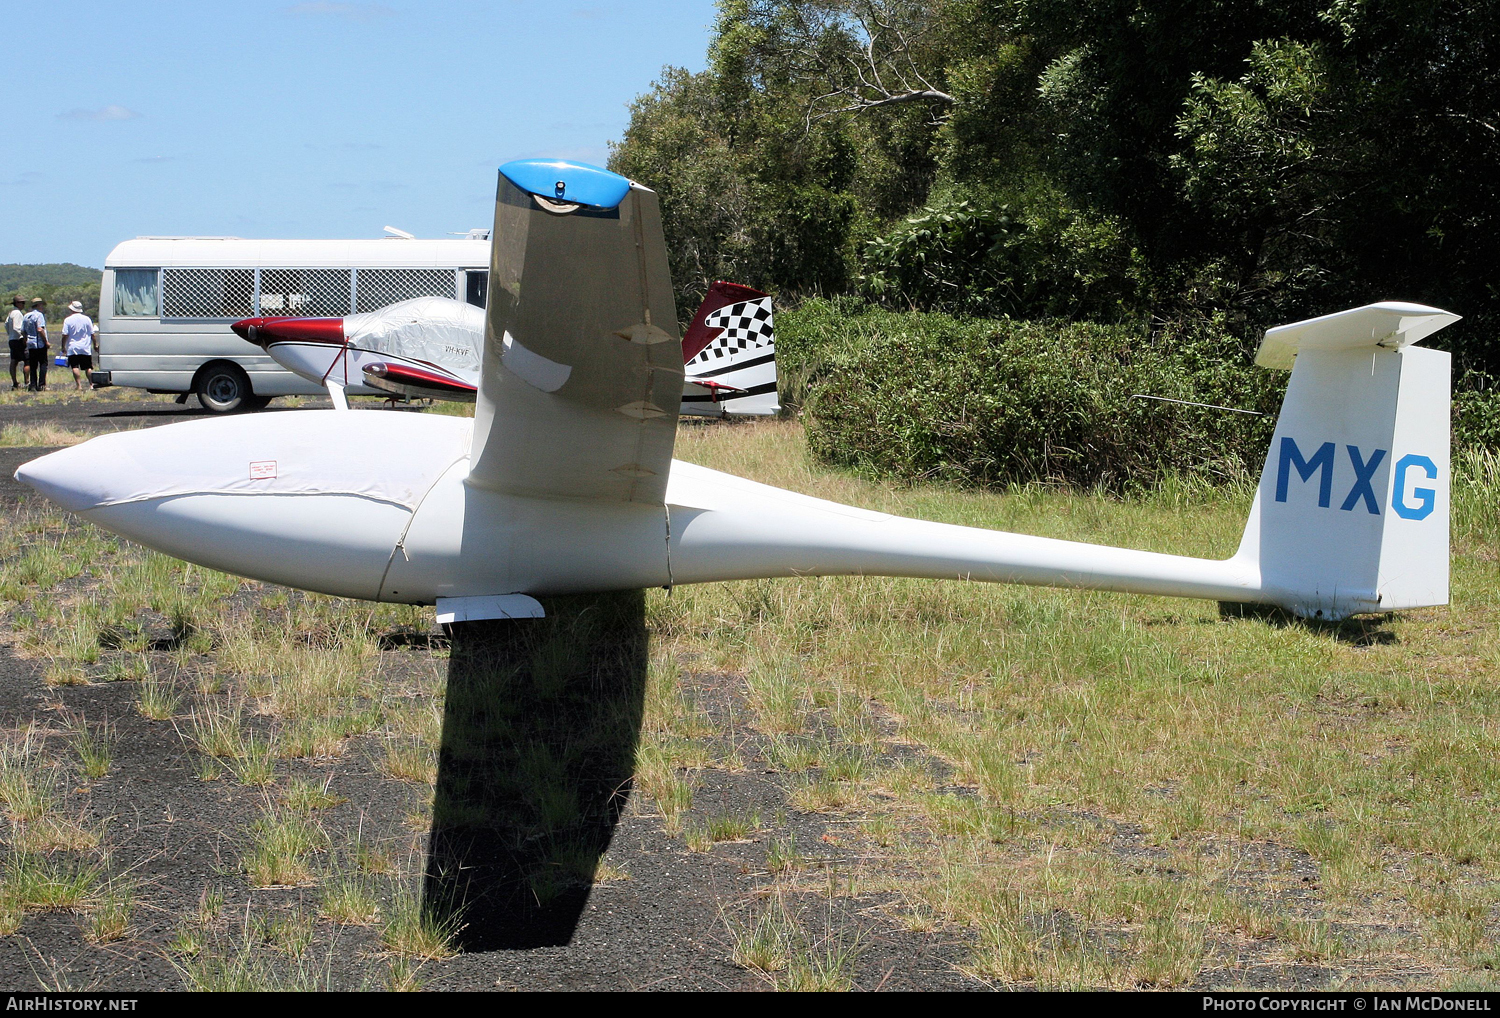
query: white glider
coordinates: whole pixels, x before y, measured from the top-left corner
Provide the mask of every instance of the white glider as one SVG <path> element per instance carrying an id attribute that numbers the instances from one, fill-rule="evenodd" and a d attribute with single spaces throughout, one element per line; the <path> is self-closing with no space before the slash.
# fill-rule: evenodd
<path id="1" fill-rule="evenodd" d="M 536 615 L 534 596 L 766 577 L 867 574 L 1022 583 L 1276 604 L 1302 615 L 1330 618 L 1448 602 L 1449 356 L 1409 345 L 1458 317 L 1417 304 L 1378 304 L 1270 331 L 1264 349 L 1296 362 L 1241 548 L 1226 561 L 1183 557 L 906 519 L 812 498 L 671 459 L 684 378 L 656 194 L 600 168 L 529 160 L 500 168 L 489 303 L 475 418 L 325 411 L 206 420 L 102 436 L 22 465 L 16 477 L 66 508 L 129 539 L 211 568 L 331 594 L 405 603 L 437 603 L 441 620 Z"/>
<path id="2" fill-rule="evenodd" d="M 340 317 L 255 317 L 234 322 L 231 329 L 292 372 L 327 389 L 336 408 L 348 409 L 346 393 L 473 402 L 477 396 L 485 329 L 485 311 L 465 302 L 430 296 L 400 302 L 374 312 Z M 684 361 L 693 369 L 683 383 L 682 414 L 717 417 L 772 415 L 778 412 L 772 300 L 766 293 L 736 284 L 717 281 L 711 286 L 682 341 Z"/>

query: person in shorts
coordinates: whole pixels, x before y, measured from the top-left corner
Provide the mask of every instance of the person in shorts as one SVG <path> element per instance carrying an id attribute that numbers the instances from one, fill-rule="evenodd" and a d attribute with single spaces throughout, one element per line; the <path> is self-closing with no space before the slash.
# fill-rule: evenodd
<path id="1" fill-rule="evenodd" d="M 68 305 L 69 315 L 63 322 L 64 352 L 75 381 L 75 390 L 92 389 L 88 376 L 92 366 L 94 336 L 97 330 L 91 319 L 84 313 L 82 303 L 75 300 Z"/>
<path id="2" fill-rule="evenodd" d="M 18 388 L 17 367 L 21 367 L 23 380 L 29 380 L 29 368 L 26 362 L 26 345 L 23 326 L 24 312 L 24 298 L 18 294 L 12 298 L 12 308 L 5 318 L 5 330 L 9 348 L 10 360 L 10 372 L 13 390 Z"/>
<path id="3" fill-rule="evenodd" d="M 49 350 L 45 313 L 46 301 L 42 298 L 34 298 L 31 302 L 31 311 L 26 314 L 22 321 L 29 372 L 27 380 L 27 391 L 40 391 L 45 389 L 47 361 Z"/>

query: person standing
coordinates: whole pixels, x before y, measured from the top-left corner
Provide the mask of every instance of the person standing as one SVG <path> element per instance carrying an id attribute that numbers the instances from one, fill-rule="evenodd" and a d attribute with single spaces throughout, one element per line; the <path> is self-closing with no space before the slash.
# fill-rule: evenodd
<path id="1" fill-rule="evenodd" d="M 41 391 L 45 389 L 47 362 L 49 351 L 45 314 L 46 301 L 42 298 L 34 298 L 31 303 L 32 308 L 23 319 L 23 328 L 26 345 L 27 361 L 29 366 L 28 391 Z"/>
<path id="2" fill-rule="evenodd" d="M 12 308 L 5 318 L 5 329 L 8 342 L 10 359 L 10 372 L 13 390 L 18 388 L 17 367 L 21 367 L 23 380 L 29 381 L 29 368 L 26 362 L 26 345 L 23 326 L 24 314 L 24 298 L 19 293 L 12 298 Z"/>
<path id="3" fill-rule="evenodd" d="M 68 305 L 69 315 L 64 321 L 62 326 L 67 363 L 73 374 L 76 390 L 93 389 L 88 377 L 93 365 L 93 339 L 97 329 L 91 319 L 84 313 L 82 303 L 75 300 Z"/>

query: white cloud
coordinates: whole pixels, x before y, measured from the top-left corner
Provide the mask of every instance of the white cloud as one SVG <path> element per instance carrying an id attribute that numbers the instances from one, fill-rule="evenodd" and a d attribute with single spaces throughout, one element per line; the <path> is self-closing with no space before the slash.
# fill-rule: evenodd
<path id="1" fill-rule="evenodd" d="M 60 119 L 80 120 L 101 122 L 129 120 L 138 118 L 142 115 L 124 106 L 116 104 L 110 104 L 94 110 L 76 109 L 58 115 Z"/>
<path id="2" fill-rule="evenodd" d="M 294 16 L 328 16 L 360 21 L 371 21 L 394 15 L 396 11 L 385 4 L 342 2 L 338 0 L 306 0 L 306 2 L 297 3 L 285 8 L 285 12 Z"/>

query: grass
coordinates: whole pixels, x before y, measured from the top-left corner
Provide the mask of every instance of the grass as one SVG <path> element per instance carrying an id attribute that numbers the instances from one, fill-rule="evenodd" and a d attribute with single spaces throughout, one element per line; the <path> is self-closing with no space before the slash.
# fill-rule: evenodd
<path id="1" fill-rule="evenodd" d="M 240 743 L 235 754 L 229 761 L 229 767 L 240 784 L 248 786 L 263 786 L 274 782 L 276 774 L 276 751 L 273 739 L 248 734 Z"/>
<path id="2" fill-rule="evenodd" d="M 302 955 L 312 943 L 315 927 L 315 916 L 300 910 L 293 910 L 267 914 L 262 913 L 253 917 L 250 924 L 251 935 L 256 941 L 281 953 L 297 957 Z"/>
<path id="3" fill-rule="evenodd" d="M 797 849 L 795 835 L 789 835 L 783 838 L 772 835 L 768 841 L 766 852 L 766 866 L 769 873 L 776 875 L 798 871 L 806 866 L 806 857 Z"/>
<path id="4" fill-rule="evenodd" d="M 83 773 L 88 779 L 97 780 L 103 778 L 108 772 L 113 761 L 112 746 L 114 739 L 114 728 L 107 721 L 91 728 L 81 715 L 74 727 L 73 748 Z"/>
<path id="5" fill-rule="evenodd" d="M 206 992 L 311 992 L 326 991 L 334 988 L 330 957 L 320 962 L 311 958 L 306 950 L 293 954 L 289 963 L 277 957 L 290 952 L 264 941 L 268 928 L 267 922 L 247 923 L 240 942 L 223 945 L 209 942 L 208 938 L 188 936 L 186 945 L 196 949 L 179 953 L 180 958 L 174 964 L 188 989 Z"/>
<path id="6" fill-rule="evenodd" d="M 235 701 L 226 706 L 212 705 L 200 710 L 194 710 L 190 717 L 191 737 L 201 751 L 213 758 L 232 758 L 242 754 L 245 740 L 243 728 L 243 706 Z"/>
<path id="7" fill-rule="evenodd" d="M 327 809 L 344 802 L 343 798 L 328 791 L 329 780 L 321 784 L 303 779 L 298 779 L 291 782 L 284 793 L 283 801 L 287 809 L 295 813 L 309 814 L 315 811 Z"/>
<path id="8" fill-rule="evenodd" d="M 0 428 L 0 447 L 28 447 L 45 448 L 75 445 L 93 436 L 89 434 L 65 429 L 52 424 L 38 424 L 32 425 L 10 424 Z"/>
<path id="9" fill-rule="evenodd" d="M 1455 457 L 1453 606 L 1329 625 L 1161 598 L 884 578 L 806 578 L 678 588 L 647 595 L 652 638 L 630 808 L 656 818 L 680 846 L 766 838 L 761 906 L 732 921 L 726 949 L 738 964 L 779 988 L 836 989 L 854 985 L 862 933 L 869 924 L 964 940 L 971 975 L 1003 986 L 1173 988 L 1243 956 L 1260 966 L 1321 965 L 1375 984 L 1492 985 L 1500 844 L 1491 819 L 1500 803 L 1500 456 L 1461 453 Z M 369 984 L 419 986 L 418 971 L 453 950 L 455 927 L 427 915 L 396 860 L 430 829 L 436 752 L 445 709 L 441 649 L 429 675 L 391 677 L 382 635 L 425 632 L 430 615 L 255 586 L 141 551 L 87 527 L 25 508 L 1 524 L 0 597 L 8 603 L 18 651 L 56 684 L 46 695 L 67 704 L 72 683 L 139 679 L 132 691 L 144 716 L 173 721 L 218 795 L 249 795 L 267 802 L 249 829 L 226 831 L 250 887 L 300 887 L 321 919 L 312 944 L 349 925 L 377 928 L 384 952 Z M 1185 554 L 1221 556 L 1235 548 L 1251 494 L 1173 482 L 1125 500 L 1037 486 L 994 492 L 883 484 L 826 469 L 807 458 L 795 423 L 682 428 L 678 456 L 794 490 L 908 516 Z M 0 931 L 15 930 L 29 910 L 76 908 L 89 936 L 109 889 L 106 828 L 63 806 L 89 770 L 79 735 L 34 727 L 0 734 L 0 802 L 9 845 L 0 876 Z M 285 903 L 226 918 L 222 895 L 176 921 L 174 951 L 191 987 L 320 987 L 327 978 L 301 940 L 313 913 L 275 914 Z M 328 784 L 305 776 L 370 760 L 409 796 L 378 835 L 342 836 L 330 852 L 333 818 L 346 815 Z M 765 817 L 708 805 L 727 775 L 768 770 L 787 808 Z M 892 895 L 889 912 L 835 920 L 862 888 Z M 729 706 L 709 702 L 695 676 L 721 675 Z M 803 929 L 815 896 L 827 895 L 829 918 Z M 133 937 L 145 903 L 134 903 L 122 927 Z M 601 863 L 591 872 L 604 883 L 617 875 Z"/>
<path id="10" fill-rule="evenodd" d="M 140 714 L 149 719 L 159 721 L 167 721 L 176 716 L 181 704 L 181 697 L 174 692 L 168 684 L 152 675 L 142 681 L 136 707 Z"/>
<path id="11" fill-rule="evenodd" d="M 738 966 L 767 975 L 779 972 L 787 967 L 793 948 L 796 930 L 779 901 L 774 906 L 765 908 L 749 922 L 742 925 L 731 924 L 732 942 L 730 958 Z"/>
<path id="12" fill-rule="evenodd" d="M 242 867 L 251 886 L 262 887 L 311 884 L 314 874 L 310 856 L 326 847 L 327 836 L 314 820 L 289 811 L 280 813 L 268 807 L 251 828 L 252 844 L 242 860 Z"/>
<path id="13" fill-rule="evenodd" d="M 1453 606 L 1333 625 L 1309 624 L 1275 615 L 1221 616 L 1214 604 L 1134 596 L 875 578 L 837 578 L 679 588 L 648 603 L 664 654 L 697 656 L 701 667 L 741 673 L 769 764 L 785 777 L 794 807 L 813 813 L 855 813 L 916 872 L 899 878 L 925 924 L 958 924 L 980 939 L 973 970 L 997 981 L 1040 985 L 1175 986 L 1206 965 L 1211 943 L 1234 940 L 1233 903 L 1286 886 L 1311 895 L 1327 919 L 1278 928 L 1265 948 L 1283 957 L 1364 958 L 1370 965 L 1411 952 L 1435 967 L 1469 967 L 1475 941 L 1452 916 L 1488 899 L 1484 881 L 1500 876 L 1500 847 L 1485 819 L 1496 803 L 1500 697 L 1489 678 L 1500 652 L 1500 457 L 1456 457 Z M 1248 508 L 1249 491 L 1171 486 L 1127 500 L 1028 487 L 997 493 L 875 484 L 810 462 L 787 423 L 682 430 L 679 457 L 825 498 L 942 521 L 1185 554 L 1223 556 L 1234 550 Z M 1430 916 L 1409 905 L 1391 917 L 1372 903 L 1411 900 L 1411 880 L 1393 858 L 1459 890 Z M 890 740 L 916 748 L 929 763 L 879 763 L 871 750 Z M 1118 823 L 1175 862 L 1137 872 L 1136 849 Z M 1326 876 L 1312 891 L 1279 868 L 1300 856 Z M 1024 896 L 1027 919 L 996 914 L 1005 894 Z M 773 878 L 796 876 L 777 848 L 766 855 Z"/>
<path id="14" fill-rule="evenodd" d="M 395 863 L 389 851 L 371 844 L 361 837 L 355 842 L 352 853 L 352 859 L 359 872 L 372 875 L 388 876 L 397 873 Z"/>
<path id="15" fill-rule="evenodd" d="M 117 886 L 111 885 L 104 890 L 90 908 L 85 929 L 86 939 L 95 944 L 110 943 L 125 938 L 128 934 L 136 903 L 132 889 L 127 886 Z"/>
<path id="16" fill-rule="evenodd" d="M 418 992 L 425 986 L 419 976 L 419 965 L 406 957 L 398 955 L 392 957 L 388 963 L 386 989 L 392 992 Z"/>
<path id="17" fill-rule="evenodd" d="M 726 813 L 710 818 L 703 826 L 692 829 L 686 835 L 688 847 L 695 852 L 708 851 L 714 844 L 749 840 L 749 836 L 761 828 L 761 819 L 759 814 Z"/>
<path id="18" fill-rule="evenodd" d="M 366 881 L 358 877 L 346 874 L 338 874 L 324 882 L 322 887 L 320 911 L 325 918 L 342 925 L 364 926 L 372 924 L 379 915 L 379 902 Z"/>
<path id="19" fill-rule="evenodd" d="M 380 766 L 383 772 L 396 779 L 422 784 L 431 785 L 437 781 L 437 757 L 434 746 L 400 738 L 387 744 Z"/>
<path id="20" fill-rule="evenodd" d="M 453 944 L 458 924 L 456 920 L 442 921 L 423 907 L 416 894 L 404 885 L 398 885 L 392 899 L 385 908 L 386 917 L 380 938 L 387 949 L 402 958 L 432 961 L 453 956 L 456 952 Z"/>
<path id="21" fill-rule="evenodd" d="M 54 810 L 57 804 L 59 776 L 57 767 L 49 760 L 43 749 L 43 738 L 33 725 L 7 741 L 0 742 L 0 800 L 12 821 L 28 822 L 40 820 Z"/>
<path id="22" fill-rule="evenodd" d="M 225 905 L 225 897 L 221 888 L 211 888 L 205 887 L 200 894 L 198 904 L 190 916 L 190 920 L 195 924 L 201 927 L 205 927 L 218 919 L 222 913 Z"/>
<path id="23" fill-rule="evenodd" d="M 735 964 L 767 978 L 775 989 L 794 992 L 842 992 L 853 988 L 854 968 L 859 956 L 857 939 L 833 931 L 831 914 L 826 929 L 821 936 L 810 936 L 793 916 L 788 901 L 777 895 L 746 921 L 741 923 L 726 917 L 732 936 L 730 960 Z"/>
<path id="24" fill-rule="evenodd" d="M 95 895 L 102 873 L 98 866 L 36 854 L 23 854 L 10 857 L 0 882 L 0 911 L 53 911 L 79 907 Z"/>

